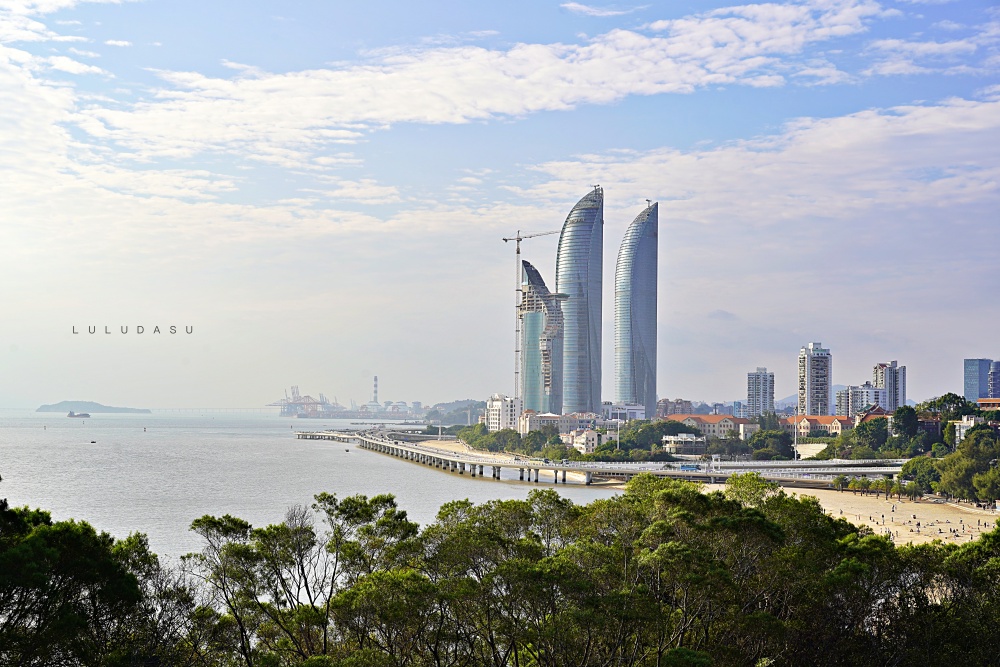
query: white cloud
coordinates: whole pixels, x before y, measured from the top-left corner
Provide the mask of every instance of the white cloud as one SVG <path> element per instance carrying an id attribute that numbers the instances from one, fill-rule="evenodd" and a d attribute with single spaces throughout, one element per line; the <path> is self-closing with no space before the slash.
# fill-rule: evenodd
<path id="1" fill-rule="evenodd" d="M 47 59 L 49 66 L 53 69 L 72 74 L 108 74 L 102 69 L 92 65 L 88 65 L 64 56 L 52 56 Z"/>
<path id="2" fill-rule="evenodd" d="M 399 190 L 394 186 L 388 186 L 378 185 L 374 179 L 361 179 L 357 181 L 343 180 L 337 182 L 336 187 L 323 193 L 335 201 L 339 200 L 369 204 L 382 204 L 400 202 Z"/>
<path id="3" fill-rule="evenodd" d="M 325 144 L 360 141 L 367 133 L 397 123 L 459 123 L 523 115 L 548 110 L 568 110 L 582 104 L 609 104 L 628 96 L 691 92 L 701 87 L 731 84 L 761 87 L 782 86 L 789 75 L 815 84 L 845 80 L 828 62 L 817 68 L 813 59 L 797 60 L 809 44 L 865 31 L 867 22 L 884 11 L 871 0 L 817 1 L 809 5 L 748 5 L 715 10 L 706 14 L 652 24 L 652 35 L 617 28 L 584 44 L 517 44 L 504 51 L 473 46 L 383 51 L 364 64 L 277 74 L 241 65 L 235 78 L 212 78 L 196 72 L 158 72 L 169 85 L 135 106 L 84 110 L 82 126 L 96 136 L 110 139 L 141 156 L 188 156 L 204 151 L 232 151 L 260 160 L 289 165 Z"/>
<path id="4" fill-rule="evenodd" d="M 101 54 L 91 51 L 82 50 L 71 47 L 67 50 L 76 55 L 83 57 L 92 58 L 96 58 L 101 57 Z"/>
<path id="5" fill-rule="evenodd" d="M 909 106 L 826 119 L 807 118 L 794 121 L 780 134 L 688 152 L 666 148 L 643 152 L 628 151 L 594 155 L 539 165 L 537 169 L 551 179 L 521 193 L 538 201 L 568 201 L 577 195 L 582 183 L 599 182 L 621 199 L 638 201 L 653 194 L 661 199 L 661 217 L 709 225 L 726 225 L 737 219 L 743 225 L 764 227 L 803 220 L 841 220 L 858 224 L 867 216 L 886 207 L 934 217 L 951 207 L 1000 205 L 1000 156 L 993 147 L 1000 144 L 1000 101 L 952 100 L 933 106 Z"/>
<path id="6" fill-rule="evenodd" d="M 812 79 L 805 82 L 809 85 L 832 85 L 852 82 L 855 79 L 851 75 L 839 69 L 833 64 L 828 61 L 821 60 L 808 63 L 807 66 L 795 73 L 794 76 L 803 79 Z"/>
<path id="7" fill-rule="evenodd" d="M 626 9 L 613 9 L 590 6 L 575 2 L 565 2 L 559 6 L 572 12 L 595 17 L 610 17 L 626 15 L 647 7 L 648 5 Z"/>
<path id="8" fill-rule="evenodd" d="M 897 39 L 883 39 L 872 41 L 867 51 L 882 54 L 884 59 L 876 62 L 863 73 L 867 75 L 925 74 L 930 73 L 982 75 L 997 71 L 1000 66 L 1000 62 L 994 54 L 997 46 L 1000 42 L 1000 21 L 992 21 L 974 27 L 974 33 L 962 39 L 938 42 Z M 982 53 L 983 57 L 977 62 L 974 57 Z"/>
<path id="9" fill-rule="evenodd" d="M 128 47 L 132 46 L 132 42 L 124 40 L 106 40 L 104 43 L 105 45 L 121 47 Z"/>
<path id="10" fill-rule="evenodd" d="M 977 50 L 977 45 L 970 39 L 956 40 L 945 42 L 918 42 L 895 39 L 884 39 L 872 42 L 871 47 L 875 50 L 913 57 L 947 57 L 973 53 Z"/>
<path id="11" fill-rule="evenodd" d="M 949 20 L 944 20 L 934 23 L 932 27 L 945 30 L 960 30 L 965 28 L 966 26 L 962 24 Z"/>
<path id="12" fill-rule="evenodd" d="M 0 5 L 0 43 L 43 41 L 84 41 L 84 37 L 60 35 L 52 31 L 32 17 L 35 17 L 74 7 L 81 4 L 119 4 L 125 0 L 4 0 Z M 71 26 L 80 25 L 80 21 L 56 21 L 57 24 Z"/>

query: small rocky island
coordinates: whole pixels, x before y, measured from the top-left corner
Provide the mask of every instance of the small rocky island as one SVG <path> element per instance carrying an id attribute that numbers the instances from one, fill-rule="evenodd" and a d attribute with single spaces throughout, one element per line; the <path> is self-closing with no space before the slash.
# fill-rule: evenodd
<path id="1" fill-rule="evenodd" d="M 151 414 L 151 410 L 142 408 L 137 408 L 106 406 L 96 402 L 86 401 L 63 401 L 58 403 L 49 405 L 42 405 L 35 412 L 57 412 L 98 413 L 130 413 Z"/>

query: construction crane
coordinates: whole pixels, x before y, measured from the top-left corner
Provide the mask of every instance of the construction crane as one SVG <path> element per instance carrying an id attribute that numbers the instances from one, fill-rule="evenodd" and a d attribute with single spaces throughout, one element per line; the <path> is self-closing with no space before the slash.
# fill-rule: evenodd
<path id="1" fill-rule="evenodd" d="M 515 237 L 506 237 L 502 239 L 504 242 L 515 241 L 516 274 L 515 291 L 515 338 L 514 381 L 514 398 L 520 398 L 521 391 L 520 382 L 521 354 L 521 329 L 520 308 L 522 301 L 522 272 L 520 244 L 522 240 L 559 233 L 559 230 L 523 234 L 518 230 Z"/>

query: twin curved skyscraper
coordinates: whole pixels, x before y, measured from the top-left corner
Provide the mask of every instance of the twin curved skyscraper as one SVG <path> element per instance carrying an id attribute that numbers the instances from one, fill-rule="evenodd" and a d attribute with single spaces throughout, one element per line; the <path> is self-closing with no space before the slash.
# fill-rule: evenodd
<path id="1" fill-rule="evenodd" d="M 603 191 L 598 185 L 572 208 L 561 230 L 557 254 L 555 292 L 550 294 L 536 268 L 523 261 L 522 302 L 518 316 L 522 318 L 521 373 L 523 408 L 542 412 L 566 413 L 581 412 L 601 413 L 603 249 Z M 649 418 L 654 414 L 656 401 L 656 345 L 658 208 L 654 202 L 638 215 L 627 230 L 618 255 L 615 278 L 615 400 L 620 403 L 644 405 Z"/>
<path id="2" fill-rule="evenodd" d="M 617 258 L 615 280 L 615 399 L 619 404 L 644 405 L 647 418 L 653 418 L 656 406 L 658 229 L 658 203 L 651 203 L 631 223 L 624 236 Z"/>

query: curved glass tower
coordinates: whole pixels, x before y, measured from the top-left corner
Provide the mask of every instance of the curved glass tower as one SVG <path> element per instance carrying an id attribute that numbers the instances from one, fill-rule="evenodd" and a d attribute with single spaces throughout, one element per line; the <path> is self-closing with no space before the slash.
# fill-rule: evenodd
<path id="1" fill-rule="evenodd" d="M 562 413 L 563 363 L 563 316 L 560 301 L 564 299 L 563 295 L 550 293 L 537 269 L 527 261 L 522 261 L 522 302 L 520 308 L 522 339 L 521 373 L 523 408 L 542 413 Z"/>
<path id="2" fill-rule="evenodd" d="M 601 412 L 601 353 L 602 307 L 603 229 L 603 191 L 598 185 L 575 205 L 567 217 L 560 234 L 556 264 L 556 291 L 566 295 L 568 300 L 563 304 L 564 331 L 563 344 L 563 412 Z"/>
<path id="3" fill-rule="evenodd" d="M 644 405 L 647 418 L 655 415 L 656 399 L 657 276 L 658 266 L 658 203 L 652 203 L 634 219 L 624 236 L 617 259 L 615 277 L 615 363 L 616 403 Z"/>

